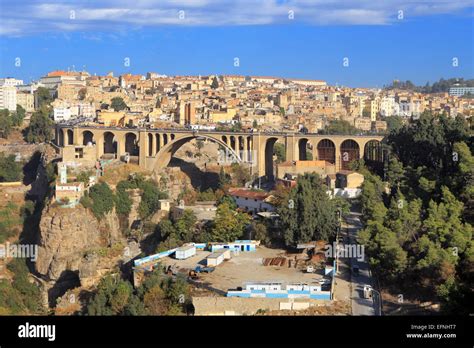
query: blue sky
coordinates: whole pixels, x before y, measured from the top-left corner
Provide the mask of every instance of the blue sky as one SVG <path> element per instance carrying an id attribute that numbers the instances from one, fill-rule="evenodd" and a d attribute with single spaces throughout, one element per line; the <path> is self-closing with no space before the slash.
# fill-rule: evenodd
<path id="1" fill-rule="evenodd" d="M 13 76 L 27 80 L 36 79 L 52 70 L 85 67 L 90 73 L 104 74 L 111 70 L 117 75 L 124 72 L 141 73 L 152 71 L 169 75 L 226 74 L 258 75 L 321 79 L 333 84 L 367 87 L 383 86 L 394 79 L 407 80 L 420 84 L 450 77 L 474 78 L 474 2 L 461 0 L 424 0 L 416 1 L 394 0 L 379 1 L 327 0 L 262 0 L 197 0 L 125 1 L 117 0 L 85 1 L 2 1 L 0 7 L 0 76 Z M 15 58 L 21 58 L 21 66 L 15 66 Z M 130 58 L 130 67 L 124 66 L 125 58 Z M 234 58 L 239 58 L 240 66 L 234 67 Z M 348 58 L 349 66 L 343 67 L 343 58 Z M 456 57 L 459 66 L 452 66 Z"/>

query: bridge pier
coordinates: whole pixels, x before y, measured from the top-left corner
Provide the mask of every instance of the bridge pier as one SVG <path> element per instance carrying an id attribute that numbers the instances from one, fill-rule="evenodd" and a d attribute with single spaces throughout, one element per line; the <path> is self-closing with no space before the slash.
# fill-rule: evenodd
<path id="1" fill-rule="evenodd" d="M 243 139 L 243 149 L 241 158 L 243 162 L 247 162 L 248 160 L 248 141 L 246 136 L 244 136 Z"/>
<path id="2" fill-rule="evenodd" d="M 139 131 L 139 136 L 138 140 L 139 146 L 139 166 L 143 168 L 146 168 L 147 156 L 147 152 L 149 151 L 148 144 L 148 136 L 146 131 Z"/>
<path id="3" fill-rule="evenodd" d="M 285 136 L 286 157 L 286 161 L 290 161 L 291 162 L 297 160 L 297 157 L 295 153 L 297 149 L 297 141 L 296 143 L 294 134 L 292 135 Z"/>

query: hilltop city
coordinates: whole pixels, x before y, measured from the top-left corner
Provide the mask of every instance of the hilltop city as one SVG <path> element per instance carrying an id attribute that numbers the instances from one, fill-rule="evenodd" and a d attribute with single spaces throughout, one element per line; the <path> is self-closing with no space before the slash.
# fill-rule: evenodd
<path id="1" fill-rule="evenodd" d="M 104 77 L 70 69 L 49 72 L 38 80 L 27 83 L 13 77 L 0 78 L 0 194 L 5 198 L 0 205 L 0 278 L 0 314 L 113 315 L 276 315 L 280 313 L 303 315 L 377 315 L 450 313 L 463 310 L 462 299 L 468 293 L 474 254 L 472 240 L 474 169 L 472 134 L 474 109 L 474 81 L 456 77 L 419 87 L 408 81 L 394 81 L 380 89 L 331 85 L 321 80 L 268 76 L 213 75 L 205 76 L 171 76 L 150 72 L 145 75 L 107 73 Z"/>

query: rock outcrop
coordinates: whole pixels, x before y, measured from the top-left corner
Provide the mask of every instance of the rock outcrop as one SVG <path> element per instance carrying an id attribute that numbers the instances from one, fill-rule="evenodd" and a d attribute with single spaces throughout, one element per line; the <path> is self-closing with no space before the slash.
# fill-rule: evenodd
<path id="1" fill-rule="evenodd" d="M 116 256 L 120 255 L 121 251 L 110 256 L 109 251 L 119 246 L 126 243 L 120 232 L 118 219 L 114 213 L 109 214 L 99 222 L 92 213 L 80 205 L 72 209 L 50 206 L 43 213 L 39 227 L 40 231 L 38 254 L 36 262 L 36 270 L 45 280 L 56 282 L 68 272 L 73 272 L 78 276 L 81 283 L 90 283 L 90 278 L 98 277 L 102 274 L 104 269 L 114 268 L 118 260 Z"/>

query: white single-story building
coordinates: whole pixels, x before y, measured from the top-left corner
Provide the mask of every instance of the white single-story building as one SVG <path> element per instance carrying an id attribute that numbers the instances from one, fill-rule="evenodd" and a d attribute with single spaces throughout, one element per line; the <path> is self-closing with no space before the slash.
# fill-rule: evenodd
<path id="1" fill-rule="evenodd" d="M 226 250 L 221 250 L 217 252 L 211 253 L 206 259 L 206 264 L 208 267 L 210 266 L 214 267 L 220 265 L 224 260 L 232 258 L 231 257 L 230 250 L 228 249 L 224 249 Z"/>
<path id="2" fill-rule="evenodd" d="M 230 188 L 229 193 L 234 199 L 237 205 L 237 207 L 251 213 L 255 214 L 259 212 L 274 211 L 275 209 L 274 205 L 270 203 L 274 197 L 266 192 L 252 190 L 241 188 Z"/>
<path id="3" fill-rule="evenodd" d="M 175 256 L 176 259 L 180 259 L 181 260 L 186 259 L 196 254 L 196 249 L 195 245 L 186 245 L 176 249 Z"/>

